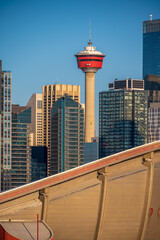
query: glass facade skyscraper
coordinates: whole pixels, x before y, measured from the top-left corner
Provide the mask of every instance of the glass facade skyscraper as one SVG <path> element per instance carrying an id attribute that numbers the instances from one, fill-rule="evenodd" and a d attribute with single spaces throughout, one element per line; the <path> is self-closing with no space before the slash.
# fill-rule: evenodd
<path id="1" fill-rule="evenodd" d="M 147 91 L 141 90 L 132 90 L 120 89 L 122 90 L 108 91 L 104 92 L 100 92 L 99 97 L 99 156 L 100 158 L 111 155 L 115 153 L 147 143 Z"/>
<path id="2" fill-rule="evenodd" d="M 47 147 L 43 146 L 32 146 L 31 149 L 30 170 L 30 182 L 32 182 L 47 177 Z"/>
<path id="3" fill-rule="evenodd" d="M 66 96 L 62 97 L 53 104 L 51 111 L 51 156 L 50 167 L 51 175 L 76 167 L 83 164 L 84 160 L 84 110 L 79 103 L 72 99 L 68 95 L 64 95 Z"/>
<path id="4" fill-rule="evenodd" d="M 31 108 L 21 107 L 16 105 L 14 106 L 13 104 L 12 109 L 12 160 L 11 181 L 11 188 L 14 188 L 20 186 L 29 182 L 30 180 L 29 172 L 30 162 L 31 152 L 30 154 L 29 137 L 30 132 L 31 114 Z"/>
<path id="5" fill-rule="evenodd" d="M 81 86 L 77 85 L 56 84 L 53 85 L 49 85 L 43 86 L 42 91 L 42 145 L 47 147 L 47 159 L 48 157 L 47 164 L 47 170 L 49 176 L 50 174 L 50 167 L 51 147 L 51 109 L 54 103 L 60 98 L 66 94 L 68 94 L 71 98 L 80 103 L 80 87 Z"/>
<path id="6" fill-rule="evenodd" d="M 0 140 L 1 148 L 1 155 L 0 153 L 1 159 L 1 191 L 10 189 L 11 185 L 11 109 L 12 89 L 12 75 L 10 71 L 2 71 L 2 61 L 0 61 L 0 101 L 1 127 L 1 136 Z"/>
<path id="7" fill-rule="evenodd" d="M 143 77 L 145 80 L 145 89 L 148 90 L 160 90 L 160 19 L 157 20 L 143 21 Z"/>
<path id="8" fill-rule="evenodd" d="M 149 108 L 148 111 L 148 142 L 151 142 L 160 140 L 160 103 L 158 102 L 153 102 L 155 103 L 151 103 Z"/>

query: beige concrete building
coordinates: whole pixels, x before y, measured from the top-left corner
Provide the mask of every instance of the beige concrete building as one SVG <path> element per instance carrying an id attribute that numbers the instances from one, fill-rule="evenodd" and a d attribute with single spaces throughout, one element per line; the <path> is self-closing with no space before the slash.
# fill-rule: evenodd
<path id="1" fill-rule="evenodd" d="M 33 133 L 32 146 L 42 146 L 42 94 L 36 93 L 34 95 L 33 93 L 27 104 L 27 107 L 31 107 L 31 133 Z"/>
<path id="2" fill-rule="evenodd" d="M 48 148 L 48 174 L 49 176 L 50 168 L 50 163 L 51 145 L 51 109 L 54 102 L 55 102 L 61 97 L 65 94 L 67 94 L 73 99 L 79 103 L 80 103 L 80 86 L 78 85 L 69 85 L 59 84 L 55 84 L 53 85 L 49 85 L 43 86 L 42 91 L 42 112 L 43 118 L 42 122 L 43 130 L 43 146 L 49 147 Z"/>

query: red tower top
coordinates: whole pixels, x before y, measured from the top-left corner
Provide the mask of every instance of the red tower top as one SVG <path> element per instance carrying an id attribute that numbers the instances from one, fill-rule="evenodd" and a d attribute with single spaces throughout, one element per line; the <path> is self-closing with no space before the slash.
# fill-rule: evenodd
<path id="1" fill-rule="evenodd" d="M 100 69 L 102 68 L 103 60 L 103 58 L 106 56 L 100 52 L 96 50 L 95 51 L 96 47 L 91 46 L 92 44 L 89 40 L 89 46 L 85 47 L 85 50 L 80 52 L 74 56 L 77 57 L 77 61 L 78 67 L 79 68 L 84 72 L 97 72 L 99 68 Z"/>

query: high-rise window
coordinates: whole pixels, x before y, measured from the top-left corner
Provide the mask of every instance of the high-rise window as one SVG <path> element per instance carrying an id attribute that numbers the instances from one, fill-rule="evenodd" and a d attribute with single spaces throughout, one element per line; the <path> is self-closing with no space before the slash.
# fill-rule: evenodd
<path id="1" fill-rule="evenodd" d="M 41 100 L 37 100 L 37 109 L 42 109 L 42 101 Z"/>

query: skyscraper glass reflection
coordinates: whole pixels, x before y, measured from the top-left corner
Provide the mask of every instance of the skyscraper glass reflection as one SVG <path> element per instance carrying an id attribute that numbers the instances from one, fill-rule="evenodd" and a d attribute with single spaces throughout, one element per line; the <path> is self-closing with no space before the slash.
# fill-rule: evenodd
<path id="1" fill-rule="evenodd" d="M 56 101 L 53 105 L 51 111 L 51 175 L 64 171 L 65 171 L 83 164 L 84 162 L 84 110 L 81 105 L 81 104 L 70 98 L 67 94 Z"/>
<path id="2" fill-rule="evenodd" d="M 99 97 L 99 156 L 100 158 L 111 155 L 115 153 L 147 143 L 147 91 L 141 90 L 131 90 L 124 88 L 126 89 L 119 89 L 102 92 L 100 92 Z"/>
<path id="3" fill-rule="evenodd" d="M 0 59 L 0 98 L 1 96 L 0 103 L 0 112 L 1 120 L 0 118 L 1 128 L 0 126 L 1 132 L 1 139 L 0 137 L 1 151 L 0 155 L 1 157 L 1 172 L 0 170 L 1 176 L 1 190 L 6 190 L 10 189 L 11 185 L 11 108 L 12 88 L 12 75 L 10 71 L 2 71 L 2 62 Z"/>
<path id="4" fill-rule="evenodd" d="M 160 90 L 160 19 L 157 20 L 143 21 L 143 77 L 145 80 L 145 89 L 148 90 Z"/>

